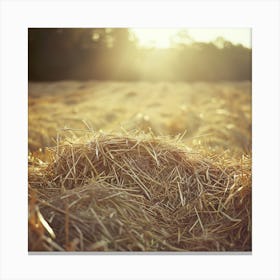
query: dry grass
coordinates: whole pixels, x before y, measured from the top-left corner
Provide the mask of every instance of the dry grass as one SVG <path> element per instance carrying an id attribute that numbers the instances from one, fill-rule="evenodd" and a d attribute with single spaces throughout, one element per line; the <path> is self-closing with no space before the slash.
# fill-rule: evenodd
<path id="1" fill-rule="evenodd" d="M 251 151 L 251 82 L 175 83 L 161 82 L 157 83 L 141 82 L 103 82 L 95 81 L 81 82 L 62 81 L 49 83 L 29 83 L 29 151 L 35 151 L 40 148 L 54 146 L 58 129 L 66 127 L 73 129 L 85 129 L 85 122 L 92 129 L 96 131 L 101 130 L 108 133 L 119 132 L 121 127 L 128 131 L 136 129 L 147 132 L 151 130 L 156 136 L 169 135 L 173 136 L 184 133 L 182 142 L 189 146 L 203 151 L 219 153 L 230 149 L 230 157 L 240 158 L 243 154 Z"/>
<path id="2" fill-rule="evenodd" d="M 112 134 L 90 133 L 82 139 L 66 139 L 58 141 L 56 147 L 48 151 L 40 161 L 38 154 L 29 157 L 29 251 L 42 251 L 251 251 L 251 156 L 242 156 L 239 161 L 221 155 L 197 154 L 182 144 L 182 139 L 173 139 L 144 134 Z"/>
<path id="3" fill-rule="evenodd" d="M 48 83 L 29 83 L 29 90 L 29 217 L 29 251 L 251 251 L 251 82 L 233 83 L 173 83 L 73 81 Z M 63 127 L 63 137 L 57 137 Z M 136 129 L 142 132 L 131 133 Z"/>

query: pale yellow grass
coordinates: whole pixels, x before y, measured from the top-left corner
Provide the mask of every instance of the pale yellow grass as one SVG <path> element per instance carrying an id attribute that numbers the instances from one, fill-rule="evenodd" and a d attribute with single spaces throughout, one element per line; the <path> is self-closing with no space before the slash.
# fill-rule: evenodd
<path id="1" fill-rule="evenodd" d="M 155 135 L 176 135 L 184 132 L 183 142 L 189 146 L 222 152 L 228 149 L 239 156 L 251 151 L 251 83 L 247 82 L 231 83 L 172 83 L 124 82 L 76 82 L 39 83 L 29 83 L 29 150 L 34 151 L 40 148 L 53 145 L 60 128 L 85 129 L 89 128 L 95 131 L 118 132 L 122 128 L 128 131 L 135 129 L 147 132 L 151 130 Z"/>
<path id="2" fill-rule="evenodd" d="M 251 86 L 250 82 L 236 83 L 184 83 L 77 82 L 29 83 L 29 251 L 42 251 L 251 251 Z"/>

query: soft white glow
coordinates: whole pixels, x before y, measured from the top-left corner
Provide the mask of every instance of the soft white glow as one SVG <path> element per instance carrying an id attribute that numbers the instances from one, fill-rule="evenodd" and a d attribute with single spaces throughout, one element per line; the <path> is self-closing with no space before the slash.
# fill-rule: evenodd
<path id="1" fill-rule="evenodd" d="M 207 42 L 215 40 L 218 37 L 222 37 L 227 40 L 233 43 L 234 44 L 242 44 L 243 46 L 251 48 L 251 30 L 248 28 L 222 28 L 216 29 L 218 28 L 213 28 L 209 29 L 188 29 L 189 35 L 195 39 L 197 41 Z"/>
<path id="2" fill-rule="evenodd" d="M 134 28 L 130 30 L 135 34 L 135 35 L 138 40 L 139 46 L 144 47 L 166 48 L 170 47 L 170 42 L 171 38 L 181 29 L 154 29 L 150 28 L 140 29 L 134 29 Z"/>
<path id="3" fill-rule="evenodd" d="M 228 41 L 230 41 L 234 44 L 241 44 L 244 46 L 251 48 L 251 30 L 248 28 L 194 28 L 189 29 L 183 28 L 179 29 L 177 28 L 169 29 L 157 28 L 159 29 L 149 28 L 132 28 L 131 30 L 134 34 L 138 40 L 139 47 L 141 47 L 169 48 L 171 45 L 171 41 L 175 39 L 176 35 L 180 32 L 186 32 L 187 35 L 195 41 L 203 42 L 207 42 L 214 41 L 218 37 L 222 37 Z"/>

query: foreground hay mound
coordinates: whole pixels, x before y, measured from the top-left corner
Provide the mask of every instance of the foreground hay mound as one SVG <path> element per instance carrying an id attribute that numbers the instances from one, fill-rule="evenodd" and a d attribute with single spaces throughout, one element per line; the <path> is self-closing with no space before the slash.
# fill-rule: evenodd
<path id="1" fill-rule="evenodd" d="M 251 165 L 250 158 L 243 157 L 241 162 L 229 163 L 223 158 L 206 158 L 189 150 L 175 141 L 151 136 L 139 135 L 134 137 L 100 134 L 96 134 L 87 140 L 58 143 L 56 148 L 49 152 L 47 163 L 34 158 L 30 160 L 29 173 L 29 251 L 251 251 Z"/>

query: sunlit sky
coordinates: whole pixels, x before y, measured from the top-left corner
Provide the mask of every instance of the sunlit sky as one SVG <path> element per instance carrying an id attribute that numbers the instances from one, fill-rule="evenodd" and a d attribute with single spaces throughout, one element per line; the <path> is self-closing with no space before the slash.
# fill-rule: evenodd
<path id="1" fill-rule="evenodd" d="M 188 35 L 195 41 L 203 42 L 207 42 L 214 41 L 218 37 L 222 37 L 228 41 L 232 42 L 234 44 L 242 44 L 243 46 L 251 48 L 251 30 L 248 28 L 232 28 L 214 29 L 216 28 L 208 29 L 202 29 L 198 28 L 194 29 L 177 29 L 179 28 L 167 29 L 162 28 L 158 29 L 148 28 L 143 29 L 133 28 L 131 30 L 137 38 L 141 47 L 147 47 L 166 48 L 170 47 L 170 39 L 174 38 L 175 35 L 182 30 L 187 32 Z"/>

